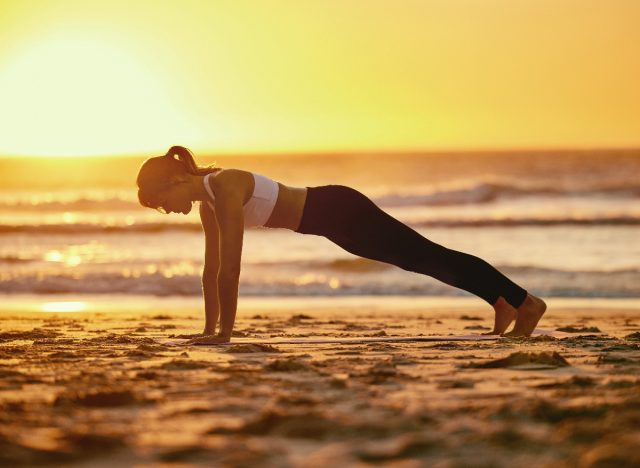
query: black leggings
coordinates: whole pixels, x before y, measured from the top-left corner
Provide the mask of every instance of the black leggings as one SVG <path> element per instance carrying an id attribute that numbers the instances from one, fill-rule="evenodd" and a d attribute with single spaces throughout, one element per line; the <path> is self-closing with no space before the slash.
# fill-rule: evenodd
<path id="1" fill-rule="evenodd" d="M 428 275 L 448 284 L 475 294 L 493 306 L 500 296 L 516 308 L 523 304 L 528 292 L 510 280 L 487 262 L 473 255 L 449 249 L 431 241 L 385 212 L 366 196 L 353 188 L 341 185 L 326 185 L 308 188 L 300 226 L 295 232 L 324 236 L 350 253 L 367 258 L 395 265 L 405 270 Z"/>

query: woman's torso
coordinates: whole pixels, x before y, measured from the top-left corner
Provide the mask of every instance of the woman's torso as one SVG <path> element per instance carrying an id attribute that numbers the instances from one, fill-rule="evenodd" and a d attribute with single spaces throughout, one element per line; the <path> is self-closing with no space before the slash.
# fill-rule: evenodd
<path id="1" fill-rule="evenodd" d="M 245 227 L 262 226 L 270 228 L 285 228 L 296 231 L 300 223 L 307 193 L 307 187 L 294 187 L 288 186 L 262 175 L 253 172 L 237 170 L 238 177 L 244 179 L 237 185 L 243 189 L 243 208 L 245 220 Z M 204 179 L 205 186 L 210 196 L 214 196 L 208 184 L 208 179 L 221 173 L 224 169 L 206 175 Z M 207 200 L 213 210 L 214 205 Z"/>

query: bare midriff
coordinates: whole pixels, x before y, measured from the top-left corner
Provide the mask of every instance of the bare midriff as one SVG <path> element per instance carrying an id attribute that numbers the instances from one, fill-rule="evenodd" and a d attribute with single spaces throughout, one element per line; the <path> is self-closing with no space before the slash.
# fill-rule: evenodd
<path id="1" fill-rule="evenodd" d="M 269 218 L 265 224 L 266 227 L 275 228 L 286 228 L 294 231 L 299 227 L 302 217 L 303 211 L 308 189 L 305 187 L 291 187 L 278 182 L 279 188 L 278 197 L 273 210 Z"/>

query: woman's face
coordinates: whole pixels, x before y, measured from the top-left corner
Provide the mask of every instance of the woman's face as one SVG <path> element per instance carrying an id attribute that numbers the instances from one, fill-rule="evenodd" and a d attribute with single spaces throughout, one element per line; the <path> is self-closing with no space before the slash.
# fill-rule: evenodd
<path id="1" fill-rule="evenodd" d="M 190 194 L 188 180 L 179 180 L 173 182 L 170 186 L 158 193 L 158 206 L 156 209 L 161 212 L 166 214 L 176 212 L 187 214 L 191 211 L 193 204 Z"/>

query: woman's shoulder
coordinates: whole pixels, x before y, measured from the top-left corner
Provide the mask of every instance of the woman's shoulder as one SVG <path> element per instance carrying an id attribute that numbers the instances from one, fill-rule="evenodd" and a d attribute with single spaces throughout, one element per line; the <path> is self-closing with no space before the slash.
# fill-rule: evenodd
<path id="1" fill-rule="evenodd" d="M 220 168 L 220 171 L 212 172 L 209 180 L 211 184 L 224 185 L 231 187 L 236 187 L 246 181 L 253 177 L 251 172 L 249 171 L 233 168 Z"/>
<path id="2" fill-rule="evenodd" d="M 223 193 L 240 195 L 244 198 L 245 193 L 250 189 L 253 190 L 253 174 L 249 171 L 233 168 L 222 168 L 218 173 L 212 173 L 212 176 L 208 177 L 208 182 L 210 187 L 216 196 L 223 194 Z"/>

